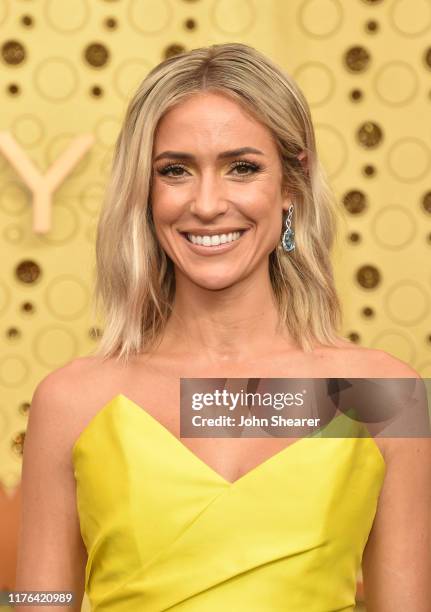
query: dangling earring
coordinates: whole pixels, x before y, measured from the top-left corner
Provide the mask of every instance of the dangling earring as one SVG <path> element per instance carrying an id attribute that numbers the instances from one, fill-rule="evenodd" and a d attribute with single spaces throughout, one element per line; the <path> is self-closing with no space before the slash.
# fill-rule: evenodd
<path id="1" fill-rule="evenodd" d="M 288 210 L 288 214 L 285 223 L 286 228 L 282 237 L 282 247 L 286 252 L 290 252 L 295 249 L 294 234 L 294 230 L 291 229 L 291 220 L 293 212 L 293 205 L 291 204 Z"/>

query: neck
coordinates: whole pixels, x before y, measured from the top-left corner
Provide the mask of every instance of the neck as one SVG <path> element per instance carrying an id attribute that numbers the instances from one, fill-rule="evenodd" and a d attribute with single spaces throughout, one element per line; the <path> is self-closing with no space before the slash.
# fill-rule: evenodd
<path id="1" fill-rule="evenodd" d="M 161 346 L 168 352 L 198 355 L 201 360 L 209 363 L 216 362 L 242 362 L 261 357 L 282 348 L 295 348 L 288 331 L 278 326 L 279 316 L 275 298 L 268 273 L 262 273 L 259 279 L 252 275 L 233 285 L 222 289 L 212 290 L 199 286 L 186 277 L 177 278 L 175 299 L 172 314 L 167 325 Z"/>

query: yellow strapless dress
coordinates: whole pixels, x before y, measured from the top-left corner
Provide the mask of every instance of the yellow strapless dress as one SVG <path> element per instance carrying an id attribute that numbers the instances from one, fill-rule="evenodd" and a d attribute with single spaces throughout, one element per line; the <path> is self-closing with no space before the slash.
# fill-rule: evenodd
<path id="1" fill-rule="evenodd" d="M 229 482 L 200 459 L 154 417 L 122 393 L 107 403 L 92 419 L 74 444 L 72 453 L 81 533 L 88 552 L 85 574 L 85 590 L 93 612 L 329 612 L 353 611 L 355 605 L 356 579 L 365 545 L 371 529 L 386 469 L 384 458 L 372 437 L 325 437 L 314 434 L 291 443 L 234 482 Z M 347 434 L 360 424 L 342 414 Z"/>

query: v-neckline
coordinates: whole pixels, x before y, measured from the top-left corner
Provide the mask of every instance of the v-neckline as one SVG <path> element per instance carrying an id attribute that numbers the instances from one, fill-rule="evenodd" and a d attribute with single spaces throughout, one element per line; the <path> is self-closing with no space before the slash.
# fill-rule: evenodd
<path id="1" fill-rule="evenodd" d="M 259 471 L 264 469 L 269 464 L 281 459 L 287 451 L 295 446 L 302 441 L 307 438 L 307 436 L 287 445 L 264 460 L 233 481 L 228 480 L 203 460 L 187 446 L 163 424 L 156 418 L 139 404 L 120 392 L 119 396 L 126 400 L 126 405 L 130 405 L 134 408 L 141 412 L 155 425 L 156 429 L 164 431 L 166 436 L 183 451 L 190 456 L 193 461 L 200 463 L 207 472 L 214 477 L 222 481 L 228 487 L 232 487 L 237 486 L 249 477 L 255 476 Z"/>
<path id="2" fill-rule="evenodd" d="M 123 393 L 119 393 L 106 403 L 92 418 L 75 441 L 72 447 L 72 454 L 73 458 L 77 449 L 82 439 L 91 428 L 95 421 L 99 419 L 108 409 L 118 405 L 118 400 L 123 400 L 122 405 L 131 408 L 137 413 L 141 413 L 144 419 L 147 419 L 158 431 L 163 432 L 167 439 L 173 443 L 183 453 L 187 456 L 197 465 L 201 466 L 212 478 L 216 479 L 226 487 L 231 488 L 237 487 L 247 480 L 256 476 L 271 464 L 283 459 L 285 455 L 289 455 L 291 450 L 293 453 L 303 441 L 316 438 L 315 434 L 305 436 L 286 446 L 258 464 L 233 481 L 228 480 L 208 464 L 196 454 L 154 416 L 139 404 L 127 396 Z M 344 415 L 340 414 L 323 427 L 319 429 L 317 433 L 321 433 L 327 426 L 335 420 Z"/>

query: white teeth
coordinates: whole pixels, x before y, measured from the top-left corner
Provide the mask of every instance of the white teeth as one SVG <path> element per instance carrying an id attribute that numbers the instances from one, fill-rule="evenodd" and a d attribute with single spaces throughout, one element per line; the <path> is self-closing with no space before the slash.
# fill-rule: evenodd
<path id="1" fill-rule="evenodd" d="M 238 231 L 227 234 L 215 235 L 211 236 L 207 235 L 202 236 L 200 235 L 187 234 L 187 239 L 193 243 L 198 245 L 209 246 L 215 246 L 226 243 L 235 241 L 240 238 L 244 230 Z"/>

